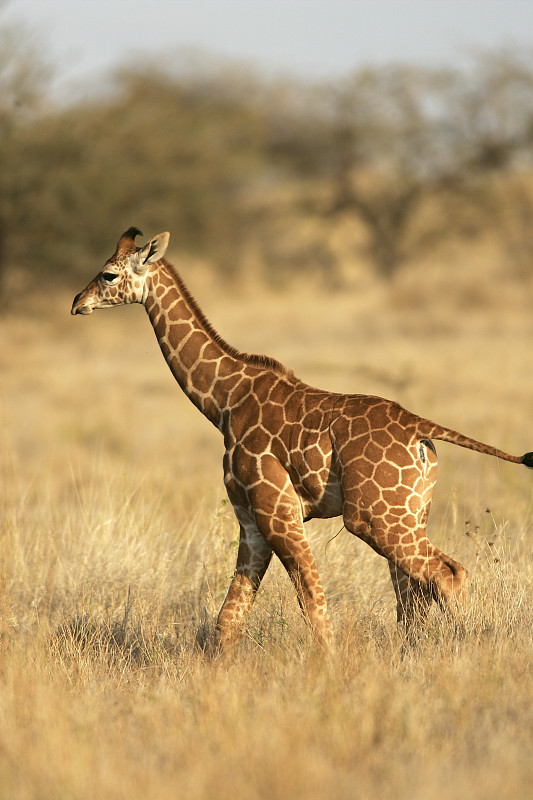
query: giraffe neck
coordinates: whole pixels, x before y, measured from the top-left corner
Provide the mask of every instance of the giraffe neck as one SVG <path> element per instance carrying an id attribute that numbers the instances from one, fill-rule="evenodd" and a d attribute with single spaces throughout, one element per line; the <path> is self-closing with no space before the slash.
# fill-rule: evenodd
<path id="1" fill-rule="evenodd" d="M 147 276 L 143 301 L 164 356 L 174 376 L 183 390 L 196 407 L 219 429 L 223 429 L 224 412 L 229 409 L 229 394 L 234 398 L 236 389 L 250 366 L 263 369 L 283 370 L 282 366 L 272 359 L 241 353 L 229 345 L 217 334 L 172 266 L 165 261 L 158 263 L 157 268 Z"/>

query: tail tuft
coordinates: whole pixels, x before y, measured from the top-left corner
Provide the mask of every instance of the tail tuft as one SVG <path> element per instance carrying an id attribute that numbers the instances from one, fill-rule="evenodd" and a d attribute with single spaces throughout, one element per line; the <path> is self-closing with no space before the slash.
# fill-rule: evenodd
<path id="1" fill-rule="evenodd" d="M 530 453 L 527 453 L 522 456 L 521 463 L 522 463 L 529 468 L 533 468 L 533 452 L 528 452 Z"/>

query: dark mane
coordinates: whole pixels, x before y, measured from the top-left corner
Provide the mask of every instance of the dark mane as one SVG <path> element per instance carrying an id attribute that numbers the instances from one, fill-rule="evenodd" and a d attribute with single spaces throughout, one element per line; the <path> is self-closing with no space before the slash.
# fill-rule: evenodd
<path id="1" fill-rule="evenodd" d="M 279 374 L 290 374 L 291 372 L 279 361 L 269 356 L 245 353 L 230 345 L 222 338 L 214 328 L 183 281 L 176 268 L 169 262 L 165 258 L 160 261 L 168 271 L 178 287 L 180 292 L 204 329 L 222 349 L 226 354 L 233 358 L 241 360 L 247 364 L 261 368 L 270 369 Z"/>

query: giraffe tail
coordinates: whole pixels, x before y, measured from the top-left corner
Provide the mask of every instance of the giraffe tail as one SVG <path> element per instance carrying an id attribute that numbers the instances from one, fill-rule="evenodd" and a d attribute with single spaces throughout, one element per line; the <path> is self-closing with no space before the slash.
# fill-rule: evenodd
<path id="1" fill-rule="evenodd" d="M 509 454 L 504 451 L 481 442 L 427 420 L 420 418 L 417 427 L 417 435 L 421 438 L 435 439 L 448 442 L 456 445 L 482 453 L 493 456 L 506 461 L 523 464 L 529 468 L 533 468 L 533 452 L 528 452 L 521 456 L 517 456 Z"/>

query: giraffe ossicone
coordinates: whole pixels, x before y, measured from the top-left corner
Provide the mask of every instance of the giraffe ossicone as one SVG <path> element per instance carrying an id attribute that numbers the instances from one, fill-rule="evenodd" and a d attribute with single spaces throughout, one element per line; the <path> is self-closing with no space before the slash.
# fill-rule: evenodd
<path id="1" fill-rule="evenodd" d="M 242 633 L 246 616 L 274 553 L 279 557 L 294 583 L 301 608 L 319 644 L 329 650 L 333 645 L 333 632 L 317 567 L 304 531 L 304 522 L 312 518 L 328 518 L 342 515 L 345 527 L 387 559 L 396 596 L 398 621 L 409 628 L 415 619 L 424 619 L 433 600 L 457 616 L 466 598 L 467 570 L 432 544 L 426 536 L 426 525 L 437 472 L 437 458 L 432 439 L 443 440 L 506 460 L 533 467 L 533 453 L 515 457 L 413 414 L 392 401 L 373 396 L 330 393 L 307 385 L 274 359 L 240 352 L 225 342 L 210 324 L 172 265 L 165 258 L 170 234 L 160 233 L 140 248 L 135 244 L 140 231 L 132 227 L 121 236 L 115 252 L 95 278 L 73 299 L 72 314 L 87 314 L 96 309 L 137 302 L 145 306 L 163 354 L 176 380 L 194 405 L 222 432 L 225 444 L 224 483 L 241 530 L 235 573 L 217 620 L 216 641 L 221 648 L 235 643 Z"/>

